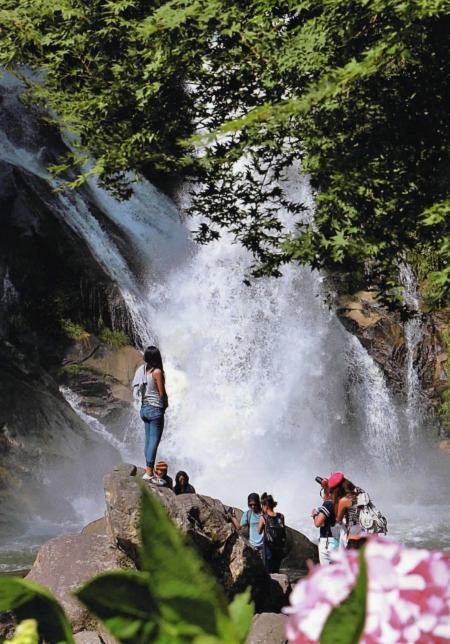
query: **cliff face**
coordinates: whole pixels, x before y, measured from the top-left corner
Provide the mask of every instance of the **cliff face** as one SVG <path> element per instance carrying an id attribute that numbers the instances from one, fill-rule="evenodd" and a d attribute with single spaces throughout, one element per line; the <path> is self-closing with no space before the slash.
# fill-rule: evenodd
<path id="1" fill-rule="evenodd" d="M 445 335 L 450 315 L 444 312 L 434 314 L 419 312 L 416 318 L 406 321 L 402 321 L 399 314 L 390 312 L 378 304 L 371 293 L 361 292 L 354 295 L 344 295 L 339 298 L 337 304 L 337 314 L 346 329 L 358 337 L 360 341 L 383 371 L 391 389 L 401 398 L 406 398 L 408 386 L 408 367 L 412 367 L 417 375 L 421 389 L 420 395 L 423 406 L 429 416 L 440 421 L 442 437 L 446 437 L 450 429 L 443 404 L 448 387 L 448 376 L 447 372 L 448 354 Z"/>
<path id="2" fill-rule="evenodd" d="M 59 391 L 61 368 L 75 342 L 67 328 L 86 326 L 91 330 L 97 329 L 99 323 L 112 327 L 112 315 L 120 318 L 126 330 L 125 308 L 116 287 L 68 222 L 50 183 L 43 177 L 40 162 L 50 162 L 63 145 L 49 128 L 41 124 L 31 111 L 26 113 L 9 85 L 0 87 L 0 181 L 0 459 L 0 532 L 6 539 L 14 521 L 18 530 L 29 517 L 38 515 L 50 520 L 63 516 L 69 520 L 76 513 L 66 500 L 89 491 L 90 484 L 100 489 L 101 476 L 119 457 L 116 450 L 96 436 L 74 412 Z M 33 166 L 31 159 L 41 160 Z"/>

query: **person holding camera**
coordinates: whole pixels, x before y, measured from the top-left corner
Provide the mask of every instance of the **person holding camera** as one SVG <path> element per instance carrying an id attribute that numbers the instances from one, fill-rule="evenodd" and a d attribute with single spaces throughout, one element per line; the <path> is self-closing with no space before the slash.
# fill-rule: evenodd
<path id="1" fill-rule="evenodd" d="M 233 525 L 238 532 L 244 527 L 249 527 L 249 542 L 253 549 L 257 551 L 257 552 L 265 565 L 264 534 L 260 534 L 258 530 L 259 522 L 262 515 L 262 509 L 259 494 L 255 493 L 248 494 L 248 510 L 243 513 L 240 522 L 238 520 L 234 508 L 228 508 L 228 514 Z"/>
<path id="2" fill-rule="evenodd" d="M 336 517 L 333 499 L 329 487 L 328 480 L 320 477 L 316 477 L 316 481 L 321 485 L 321 496 L 323 500 L 322 504 L 318 507 L 313 509 L 311 513 L 315 527 L 319 528 L 319 560 L 321 565 L 328 565 L 332 563 L 332 555 L 339 547 L 339 540 L 335 535 L 334 530 L 336 523 Z"/>

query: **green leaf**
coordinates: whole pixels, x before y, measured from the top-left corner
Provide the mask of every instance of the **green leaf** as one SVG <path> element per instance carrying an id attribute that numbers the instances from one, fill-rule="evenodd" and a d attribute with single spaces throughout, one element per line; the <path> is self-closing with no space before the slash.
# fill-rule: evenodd
<path id="1" fill-rule="evenodd" d="M 0 612 L 13 611 L 19 620 L 32 619 L 38 620 L 40 637 L 48 642 L 73 644 L 74 640 L 70 624 L 62 607 L 48 589 L 32 581 L 14 577 L 0 577 Z"/>
<path id="2" fill-rule="evenodd" d="M 248 588 L 245 592 L 235 596 L 229 607 L 229 613 L 236 630 L 237 635 L 242 642 L 245 642 L 251 627 L 254 611 L 254 605 L 251 599 L 250 589 Z"/>
<path id="3" fill-rule="evenodd" d="M 193 548 L 187 544 L 181 533 L 172 522 L 160 502 L 143 487 L 141 498 L 141 561 L 144 569 L 148 572 L 155 595 L 161 603 L 164 619 L 173 623 L 180 622 L 191 625 L 189 629 L 192 633 L 192 624 L 196 625 L 198 635 L 203 631 L 212 635 L 217 634 L 217 612 L 227 615 L 227 605 L 221 589 Z"/>
<path id="4" fill-rule="evenodd" d="M 102 574 L 89 581 L 75 593 L 78 599 L 95 615 L 102 620 L 108 629 L 118 640 L 126 642 L 147 642 L 157 628 L 160 617 L 159 608 L 150 588 L 148 574 L 136 571 L 117 571 Z"/>
<path id="5" fill-rule="evenodd" d="M 368 584 L 367 573 L 367 569 L 364 554 L 365 548 L 362 548 L 359 554 L 359 573 L 354 587 L 348 597 L 338 606 L 333 609 L 325 624 L 320 637 L 320 644 L 357 644 L 363 631 L 365 622 Z"/>
<path id="6" fill-rule="evenodd" d="M 39 644 L 38 625 L 36 619 L 28 619 L 24 620 L 17 625 L 13 638 L 6 641 L 12 644 Z"/>

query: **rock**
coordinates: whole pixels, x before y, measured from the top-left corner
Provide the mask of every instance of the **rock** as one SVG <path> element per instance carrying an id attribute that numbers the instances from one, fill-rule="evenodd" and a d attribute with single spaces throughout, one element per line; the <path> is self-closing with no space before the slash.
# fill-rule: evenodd
<path id="1" fill-rule="evenodd" d="M 279 613 L 263 613 L 255 615 L 250 633 L 246 644 L 284 644 L 287 642 L 286 631 L 287 616 Z"/>
<path id="2" fill-rule="evenodd" d="M 118 451 L 90 429 L 63 398 L 54 379 L 35 363 L 9 343 L 0 340 L 0 447 L 1 457 L 0 480 L 0 533 L 3 538 L 8 537 L 12 540 L 24 532 L 28 523 L 33 521 L 36 515 L 53 522 L 76 520 L 76 512 L 67 498 L 73 495 L 74 489 L 101 505 L 103 500 L 101 493 L 101 481 L 104 474 L 120 457 Z M 27 405 L 23 404 L 23 391 L 26 391 Z"/>
<path id="3" fill-rule="evenodd" d="M 130 386 L 136 370 L 142 362 L 142 355 L 132 346 L 113 347 L 92 334 L 86 334 L 85 338 L 73 342 L 64 357 L 63 382 L 80 397 L 83 410 L 90 415 L 94 416 L 111 425 L 120 424 L 123 428 L 123 419 L 130 413 L 129 404 L 132 400 L 131 390 Z"/>
<path id="4" fill-rule="evenodd" d="M 93 631 L 82 631 L 74 635 L 74 639 L 77 644 L 101 644 L 101 640 L 97 632 Z"/>
<path id="5" fill-rule="evenodd" d="M 361 292 L 352 295 L 341 295 L 337 301 L 337 316 L 346 329 L 356 336 L 385 374 L 391 389 L 400 396 L 405 396 L 405 387 L 407 348 L 405 337 L 405 323 L 399 312 L 390 312 L 379 303 L 373 293 Z M 446 343 L 441 336 L 441 331 L 447 329 L 448 317 L 444 313 L 434 314 L 419 312 L 421 338 L 413 350 L 413 364 L 421 383 L 424 394 L 423 404 L 430 414 L 439 409 L 441 402 L 441 394 L 449 387 L 446 369 L 447 359 Z"/>
<path id="6" fill-rule="evenodd" d="M 73 591 L 93 576 L 105 571 L 130 567 L 134 567 L 132 563 L 122 552 L 111 546 L 108 536 L 104 535 L 73 534 L 58 537 L 49 541 L 41 547 L 35 562 L 27 578 L 47 586 L 60 602 L 64 608 L 75 632 L 86 630 L 90 630 L 93 624 L 93 619 L 81 603 L 72 595 Z"/>
<path id="7" fill-rule="evenodd" d="M 80 631 L 74 635 L 74 639 L 77 644 L 115 644 L 118 642 L 110 634 L 103 631 L 98 632 L 94 631 Z"/>
<path id="8" fill-rule="evenodd" d="M 106 517 L 101 517 L 98 519 L 93 521 L 88 524 L 82 529 L 81 534 L 96 535 L 106 535 L 107 531 Z"/>
<path id="9" fill-rule="evenodd" d="M 146 484 L 148 488 L 166 508 L 169 515 L 180 530 L 189 536 L 220 581 L 229 596 L 241 591 L 250 585 L 253 590 L 253 598 L 258 608 L 265 607 L 275 611 L 285 604 L 288 581 L 280 585 L 279 580 L 271 580 L 266 572 L 258 555 L 251 547 L 246 539 L 237 533 L 226 519 L 225 506 L 218 500 L 203 495 L 191 494 L 177 496 L 170 490 Z M 138 550 L 139 544 L 139 484 L 144 470 L 129 464 L 120 464 L 104 477 L 107 528 L 113 544 L 125 551 L 139 566 Z M 288 528 L 288 554 L 285 561 L 296 570 L 306 570 L 308 558 L 317 562 L 317 547 L 299 532 Z"/>
<path id="10" fill-rule="evenodd" d="M 279 573 L 270 575 L 270 582 L 267 594 L 264 599 L 263 608 L 263 612 L 280 612 L 282 608 L 288 605 L 289 601 L 289 597 L 292 589 L 289 578 L 286 574 Z"/>
<path id="11" fill-rule="evenodd" d="M 287 554 L 282 563 L 282 568 L 295 571 L 300 574 L 299 576 L 306 574 L 309 568 L 308 562 L 319 563 L 318 550 L 317 545 L 312 542 L 304 535 L 298 531 L 287 526 L 287 537 L 286 546 Z"/>

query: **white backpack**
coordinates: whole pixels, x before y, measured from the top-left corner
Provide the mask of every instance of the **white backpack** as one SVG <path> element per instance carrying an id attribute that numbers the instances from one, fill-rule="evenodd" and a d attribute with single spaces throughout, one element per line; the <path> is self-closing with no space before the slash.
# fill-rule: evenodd
<path id="1" fill-rule="evenodd" d="M 356 505 L 358 509 L 358 517 L 359 523 L 364 531 L 373 534 L 387 534 L 387 520 L 376 508 L 370 499 L 369 494 L 361 489 L 357 489 L 357 498 Z"/>

